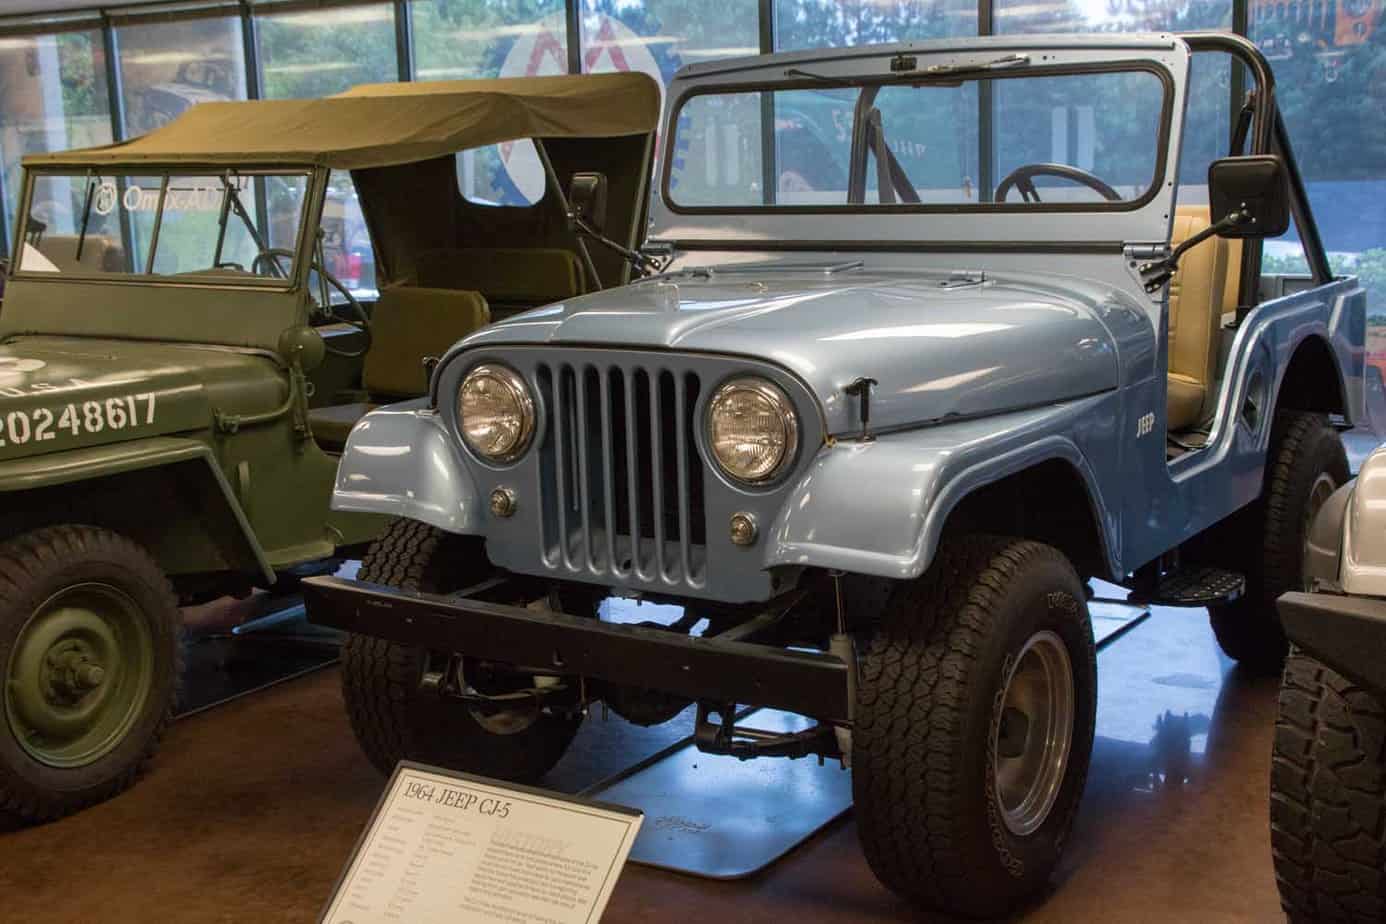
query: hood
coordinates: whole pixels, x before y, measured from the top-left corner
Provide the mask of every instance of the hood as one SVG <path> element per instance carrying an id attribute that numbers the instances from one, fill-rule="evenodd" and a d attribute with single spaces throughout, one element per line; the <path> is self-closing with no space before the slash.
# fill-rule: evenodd
<path id="1" fill-rule="evenodd" d="M 283 399 L 282 378 L 269 358 L 231 350 L 141 342 L 49 337 L 24 337 L 0 345 L 0 461 L 179 432 L 203 430 L 212 424 L 214 410 L 241 413 L 270 409 Z"/>
<path id="2" fill-rule="evenodd" d="M 804 380 L 824 404 L 829 433 L 847 433 L 860 428 L 857 399 L 846 399 L 841 389 L 861 377 L 876 379 L 871 401 L 872 429 L 908 426 L 958 416 L 968 417 L 1042 405 L 1112 389 L 1118 385 L 1118 362 L 1112 336 L 1101 318 L 1108 293 L 1089 283 L 1055 278 L 1053 283 L 951 276 L 947 273 L 858 271 L 838 273 L 812 268 L 793 271 L 686 273 L 656 278 L 534 310 L 486 328 L 463 341 L 454 350 L 501 344 L 562 344 L 662 349 L 747 356 L 778 363 Z"/>

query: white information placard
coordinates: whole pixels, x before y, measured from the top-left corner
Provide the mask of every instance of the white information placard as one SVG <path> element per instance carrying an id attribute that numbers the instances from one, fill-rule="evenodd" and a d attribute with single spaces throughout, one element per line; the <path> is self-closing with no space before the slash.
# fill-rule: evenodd
<path id="1" fill-rule="evenodd" d="M 325 924 L 470 924 L 474 922 L 517 924 L 594 924 L 601 916 L 640 827 L 643 815 L 632 809 L 568 797 L 403 761 L 397 766 L 320 919 Z"/>

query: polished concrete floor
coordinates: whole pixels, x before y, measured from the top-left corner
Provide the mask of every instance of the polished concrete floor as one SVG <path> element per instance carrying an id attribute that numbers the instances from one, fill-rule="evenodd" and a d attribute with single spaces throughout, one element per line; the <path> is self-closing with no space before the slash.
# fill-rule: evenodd
<path id="1" fill-rule="evenodd" d="M 341 710 L 335 670 L 330 669 L 177 722 L 148 774 L 134 790 L 104 805 L 52 825 L 0 829 L 0 922 L 298 922 L 315 918 L 381 789 L 382 781 L 358 753 Z M 1084 806 L 1052 892 L 1016 920 L 1054 922 L 1260 922 L 1281 920 L 1271 869 L 1266 815 L 1267 781 L 1276 683 L 1246 676 L 1218 653 L 1201 611 L 1160 611 L 1101 653 L 1098 735 Z M 860 856 L 850 813 L 760 876 L 736 882 L 712 882 L 628 865 L 604 918 L 612 924 L 659 921 L 775 922 L 942 921 L 915 913 L 876 883 Z"/>

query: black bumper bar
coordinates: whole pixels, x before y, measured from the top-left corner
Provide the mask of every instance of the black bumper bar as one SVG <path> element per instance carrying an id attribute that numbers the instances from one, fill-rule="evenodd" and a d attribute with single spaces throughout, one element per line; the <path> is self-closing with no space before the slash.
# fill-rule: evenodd
<path id="1" fill-rule="evenodd" d="M 1290 592 L 1279 598 L 1278 609 L 1285 632 L 1295 644 L 1345 677 L 1372 690 L 1379 696 L 1386 695 L 1386 600 L 1365 597 L 1315 593 Z"/>
<path id="2" fill-rule="evenodd" d="M 667 691 L 698 700 L 775 707 L 827 721 L 845 722 L 850 717 L 846 664 L 836 656 L 736 641 L 692 637 L 645 627 L 614 624 L 463 597 L 431 595 L 331 577 L 313 577 L 301 583 L 310 622 L 401 643 L 483 659 L 544 668 L 629 686 Z"/>

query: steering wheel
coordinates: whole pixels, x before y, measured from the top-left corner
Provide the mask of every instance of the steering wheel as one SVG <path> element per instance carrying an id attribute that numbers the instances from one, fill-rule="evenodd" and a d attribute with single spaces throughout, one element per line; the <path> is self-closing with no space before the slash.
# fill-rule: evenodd
<path id="1" fill-rule="evenodd" d="M 325 319 L 339 321 L 355 328 L 364 335 L 365 345 L 358 351 L 342 351 L 327 347 L 328 353 L 348 358 L 356 358 L 365 354 L 369 349 L 372 339 L 369 315 L 359 301 L 339 279 L 325 269 L 316 259 L 310 263 L 310 271 L 316 273 L 333 289 L 344 298 L 344 304 L 349 310 L 349 314 L 340 313 L 338 305 L 331 303 L 317 306 L 319 312 Z M 257 255 L 252 263 L 252 272 L 259 274 L 262 263 L 268 261 L 274 275 L 282 277 L 286 275 L 279 260 L 284 259 L 292 261 L 295 252 L 282 248 L 266 248 Z"/>
<path id="2" fill-rule="evenodd" d="M 1109 201 L 1121 201 L 1121 196 L 1114 188 L 1098 177 L 1087 171 L 1069 165 L 1054 163 L 1032 163 L 1018 167 L 1001 180 L 995 190 L 995 202 L 1003 202 L 1013 186 L 1019 190 L 1023 201 L 1038 204 L 1041 200 L 1032 179 L 1037 176 L 1054 176 L 1074 181 L 1092 189 Z"/>

